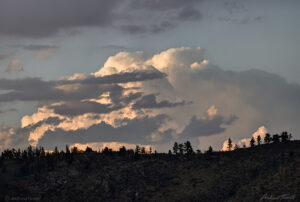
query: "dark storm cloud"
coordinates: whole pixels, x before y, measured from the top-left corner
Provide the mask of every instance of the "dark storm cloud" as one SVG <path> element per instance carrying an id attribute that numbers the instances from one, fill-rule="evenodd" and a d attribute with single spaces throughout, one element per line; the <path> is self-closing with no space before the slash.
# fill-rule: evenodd
<path id="1" fill-rule="evenodd" d="M 136 101 L 134 105 L 133 104 L 133 109 L 150 108 L 169 108 L 178 106 L 182 106 L 186 104 L 185 101 L 179 102 L 177 102 L 173 103 L 166 100 L 160 101 L 162 102 L 157 102 L 156 100 L 156 96 L 153 94 L 149 94 L 151 95 L 146 95 L 141 98 L 140 100 Z"/>
<path id="2" fill-rule="evenodd" d="M 0 0 L 0 34 L 33 37 L 41 37 L 50 36 L 56 33 L 61 29 L 83 26 L 106 26 L 111 24 L 115 20 L 114 9 L 123 1 L 115 0 L 91 0 L 87 1 L 77 0 L 28 0 L 24 1 L 10 0 L 8 1 L 4 0 Z"/>
<path id="3" fill-rule="evenodd" d="M 39 78 L 10 79 L 0 79 L 0 90 L 8 90 L 9 92 L 0 94 L 0 102 L 6 102 L 18 100 L 27 101 L 41 101 L 50 100 L 54 101 L 73 100 L 78 100 L 86 98 L 94 98 L 98 96 L 102 92 L 111 92 L 123 90 L 120 86 L 116 87 L 116 83 L 123 83 L 139 81 L 143 81 L 162 78 L 166 76 L 158 71 L 137 72 L 117 74 L 107 76 L 99 77 L 89 76 L 85 79 L 69 80 L 45 81 Z M 81 84 L 76 88 L 70 91 L 65 91 L 61 89 L 56 88 L 68 85 L 73 85 L 76 84 Z"/>
<path id="4" fill-rule="evenodd" d="M 223 126 L 226 125 L 230 125 L 239 118 L 234 115 L 233 115 L 226 119 L 225 117 L 221 116 L 217 116 L 211 119 L 204 119 L 202 118 L 198 119 L 194 116 L 190 121 L 190 123 L 186 126 L 182 132 L 179 137 L 184 139 L 189 138 L 195 137 L 206 136 L 217 134 L 224 132 L 227 129 Z"/>
<path id="5" fill-rule="evenodd" d="M 62 147 L 66 144 L 82 143 L 83 144 L 91 142 L 110 142 L 115 141 L 133 144 L 145 144 L 154 143 L 147 138 L 154 132 L 156 132 L 160 126 L 164 123 L 167 118 L 165 115 L 159 115 L 154 117 L 150 117 L 136 118 L 131 120 L 127 119 L 121 120 L 124 124 L 122 126 L 115 128 L 110 125 L 103 122 L 96 124 L 92 126 L 87 129 L 81 129 L 74 131 L 65 131 L 61 129 L 57 129 L 54 131 L 47 131 L 40 141 L 39 140 L 39 145 L 44 146 L 52 150 L 54 146 L 58 146 Z M 161 134 L 164 141 L 172 139 L 171 135 L 171 131 L 166 131 L 165 133 Z"/>

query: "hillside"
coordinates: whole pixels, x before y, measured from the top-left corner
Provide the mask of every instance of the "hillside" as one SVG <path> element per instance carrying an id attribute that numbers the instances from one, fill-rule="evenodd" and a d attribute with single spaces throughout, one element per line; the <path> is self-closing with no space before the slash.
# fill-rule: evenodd
<path id="1" fill-rule="evenodd" d="M 100 153 L 89 150 L 82 152 L 77 151 L 56 153 L 49 155 L 41 155 L 18 159 L 2 158 L 0 164 L 1 168 L 0 179 L 0 200 L 57 201 L 260 201 L 280 201 L 280 197 L 286 201 L 300 201 L 300 187 L 300 141 L 290 141 L 283 143 L 266 144 L 249 148 L 238 149 L 228 152 L 210 152 L 203 154 L 177 155 L 171 154 L 135 154 L 131 150 L 116 152 L 108 150 Z"/>

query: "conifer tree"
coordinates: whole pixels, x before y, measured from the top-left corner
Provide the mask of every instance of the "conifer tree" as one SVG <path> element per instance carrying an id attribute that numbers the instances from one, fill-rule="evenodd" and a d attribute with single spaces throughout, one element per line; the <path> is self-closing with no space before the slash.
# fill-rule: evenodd
<path id="1" fill-rule="evenodd" d="M 266 133 L 264 139 L 265 144 L 266 143 L 270 143 L 271 141 L 271 137 L 269 133 Z"/>
<path id="2" fill-rule="evenodd" d="M 188 141 L 184 143 L 184 152 L 188 155 L 190 155 L 194 153 L 193 149 L 191 145 L 190 141 Z"/>
<path id="3" fill-rule="evenodd" d="M 178 145 L 178 147 L 180 155 L 183 155 L 184 153 L 184 148 L 182 143 Z"/>
<path id="4" fill-rule="evenodd" d="M 250 141 L 250 147 L 254 147 L 255 145 L 255 141 L 253 137 L 252 137 Z"/>
<path id="5" fill-rule="evenodd" d="M 178 144 L 179 143 L 175 142 L 173 148 L 173 152 L 176 156 L 178 154 L 179 146 L 178 148 Z"/>
<path id="6" fill-rule="evenodd" d="M 257 144 L 260 145 L 261 143 L 261 136 L 259 134 L 257 137 Z"/>
<path id="7" fill-rule="evenodd" d="M 228 143 L 227 149 L 230 151 L 232 150 L 232 142 L 231 138 L 229 138 L 227 143 Z"/>

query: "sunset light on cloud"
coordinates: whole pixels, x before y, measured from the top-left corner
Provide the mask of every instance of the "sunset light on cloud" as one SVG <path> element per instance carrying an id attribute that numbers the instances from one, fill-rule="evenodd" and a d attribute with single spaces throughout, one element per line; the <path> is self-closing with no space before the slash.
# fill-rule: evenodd
<path id="1" fill-rule="evenodd" d="M 146 201 L 215 202 L 232 201 L 300 201 L 299 183 L 300 173 L 296 171 L 300 166 L 300 66 L 300 0 L 66 0 L 0 0 L 0 201 Z"/>
<path id="2" fill-rule="evenodd" d="M 256 139 L 258 134 L 263 138 L 265 133 L 280 130 L 289 130 L 299 135 L 300 91 L 297 63 L 299 48 L 296 35 L 281 38 L 284 44 L 293 44 L 289 52 L 279 50 L 284 47 L 278 38 L 282 36 L 275 33 L 273 24 L 280 15 L 273 13 L 260 13 L 250 1 L 242 3 L 230 2 L 212 4 L 208 1 L 188 1 L 185 5 L 180 1 L 161 1 L 139 3 L 132 0 L 121 2 L 92 1 L 87 5 L 80 1 L 74 1 L 66 12 L 59 9 L 60 5 L 56 1 L 50 9 L 36 0 L 30 0 L 23 10 L 11 2 L 2 3 L 8 8 L 0 11 L 0 25 L 0 61 L 1 68 L 0 87 L 0 149 L 16 147 L 42 146 L 49 151 L 56 146 L 61 149 L 68 145 L 90 145 L 102 147 L 111 144 L 114 148 L 120 145 L 144 145 L 151 146 L 159 151 L 166 151 L 174 141 L 190 140 L 195 148 L 204 149 L 211 145 L 218 150 L 223 148 L 223 143 L 230 137 L 237 146 L 248 146 L 251 135 Z M 298 15 L 292 8 L 280 9 L 274 5 L 274 9 L 282 12 L 281 19 L 289 19 L 290 15 Z M 293 20 L 288 24 L 281 24 L 279 28 L 283 34 L 288 29 L 297 29 Z M 31 4 L 41 11 L 35 19 L 29 18 L 26 13 L 32 10 Z M 13 16 L 9 9 L 19 10 L 20 16 Z M 220 12 L 213 12 L 220 14 L 210 15 L 208 10 L 213 8 Z M 264 33 L 275 34 L 267 39 L 261 30 L 263 26 Z M 248 30 L 247 34 L 236 36 L 239 31 Z M 61 5 L 69 5 L 70 0 L 62 0 Z M 54 11 L 58 16 L 49 15 Z M 247 39 L 248 33 L 253 39 Z M 253 33 L 252 28 L 259 31 Z M 47 19 L 47 25 L 42 22 Z M 290 74 L 284 69 L 289 69 Z"/>

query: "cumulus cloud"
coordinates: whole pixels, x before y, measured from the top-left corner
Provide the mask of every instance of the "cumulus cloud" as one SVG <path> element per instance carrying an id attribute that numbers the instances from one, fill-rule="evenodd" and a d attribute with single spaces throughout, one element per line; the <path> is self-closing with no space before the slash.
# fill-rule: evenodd
<path id="1" fill-rule="evenodd" d="M 257 131 L 252 134 L 252 136 L 256 142 L 258 136 L 260 136 L 262 141 L 263 141 L 266 134 L 267 132 L 268 134 L 268 131 L 266 127 L 264 126 L 262 126 L 258 128 Z M 251 146 L 250 145 L 251 138 L 244 138 L 240 140 L 236 143 L 241 147 L 245 145 L 247 147 Z"/>
<path id="2" fill-rule="evenodd" d="M 119 142 L 131 144 L 138 144 L 153 145 L 165 151 L 167 145 L 176 140 L 185 140 L 189 139 L 194 142 L 202 138 L 207 137 L 215 138 L 210 144 L 215 147 L 230 137 L 237 142 L 245 138 L 260 126 L 266 126 L 259 129 L 254 135 L 265 133 L 266 129 L 291 131 L 296 136 L 300 132 L 299 121 L 300 86 L 296 84 L 290 84 L 280 76 L 259 70 L 235 71 L 226 71 L 214 65 L 204 57 L 204 52 L 203 48 L 180 47 L 182 48 L 172 48 L 153 55 L 147 54 L 141 51 L 135 52 L 122 52 L 110 57 L 98 71 L 89 75 L 77 74 L 54 81 L 44 81 L 40 79 L 33 78 L 14 80 L 0 79 L 0 88 L 11 92 L 0 94 L 0 101 L 5 102 L 15 100 L 30 100 L 47 101 L 44 106 L 40 106 L 36 113 L 23 117 L 21 128 L 28 128 L 28 141 L 33 145 L 42 145 L 52 148 L 56 145 L 62 147 L 66 144 L 83 144 L 109 142 Z M 57 118 L 55 123 L 44 121 L 50 117 Z M 42 90 L 41 94 L 35 93 Z"/>
<path id="3" fill-rule="evenodd" d="M 69 145 L 77 143 L 100 142 L 121 142 L 133 144 L 145 144 L 154 143 L 151 139 L 151 134 L 156 131 L 164 122 L 167 117 L 163 115 L 160 115 L 155 117 L 145 117 L 141 119 L 138 118 L 130 120 L 129 119 L 125 119 L 121 121 L 121 126 L 116 128 L 104 122 L 97 124 L 91 126 L 86 129 L 79 129 L 75 131 L 66 131 L 61 129 L 57 129 L 52 131 L 48 130 L 39 141 L 39 145 L 57 145 L 61 147 L 67 143 Z M 163 136 L 163 141 L 169 140 L 172 137 L 166 132 Z"/>
<path id="4" fill-rule="evenodd" d="M 228 144 L 228 140 L 226 140 L 223 144 L 221 151 L 229 151 Z M 236 145 L 232 140 L 232 144 L 231 142 L 232 146 L 231 150 L 233 150 L 236 146 Z"/>
<path id="5" fill-rule="evenodd" d="M 265 136 L 268 131 L 266 127 L 264 126 L 260 126 L 252 135 L 251 138 L 249 138 L 244 138 L 236 141 L 236 143 L 232 140 L 233 149 L 236 145 L 239 147 L 249 147 L 251 139 L 252 138 L 254 138 L 255 141 L 257 141 L 257 137 L 259 136 L 261 137 L 261 141 L 263 141 Z M 228 151 L 228 140 L 226 140 L 223 144 L 222 151 Z"/>

